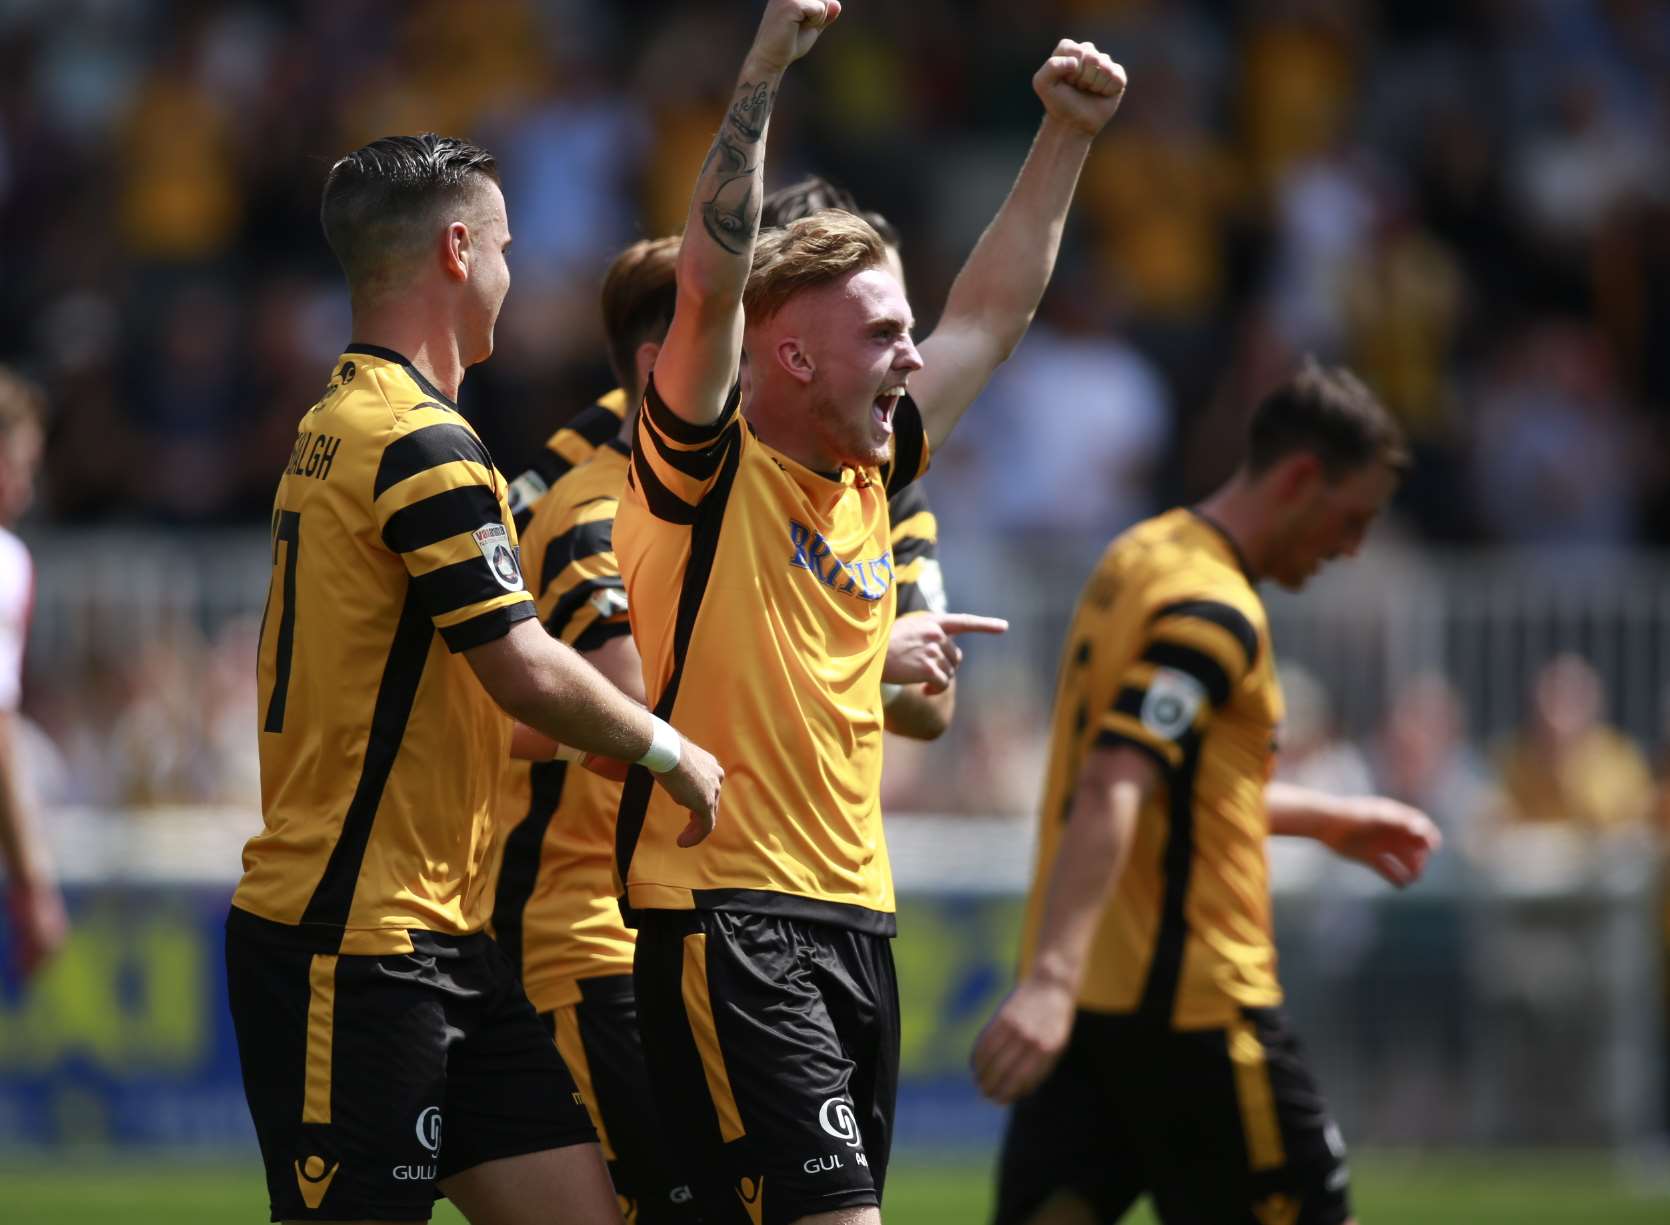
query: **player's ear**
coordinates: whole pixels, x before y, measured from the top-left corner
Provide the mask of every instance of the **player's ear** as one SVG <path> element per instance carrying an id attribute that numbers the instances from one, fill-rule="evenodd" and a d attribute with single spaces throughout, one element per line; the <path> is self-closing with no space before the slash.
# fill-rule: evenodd
<path id="1" fill-rule="evenodd" d="M 472 236 L 468 225 L 461 221 L 452 221 L 442 231 L 439 256 L 443 273 L 448 279 L 463 281 L 469 277 L 474 257 Z"/>
<path id="2" fill-rule="evenodd" d="M 810 354 L 798 337 L 785 337 L 777 343 L 775 353 L 779 365 L 790 377 L 803 384 L 810 383 L 815 373 L 815 364 Z"/>
<path id="3" fill-rule="evenodd" d="M 1311 452 L 1302 450 L 1292 454 L 1278 464 L 1276 475 L 1278 488 L 1282 501 L 1290 503 L 1303 502 L 1313 495 L 1325 481 L 1326 475 L 1319 456 Z"/>
<path id="4" fill-rule="evenodd" d="M 657 360 L 661 347 L 660 341 L 642 341 L 635 351 L 635 365 L 637 376 L 637 386 L 641 388 L 648 386 L 649 376 Z"/>

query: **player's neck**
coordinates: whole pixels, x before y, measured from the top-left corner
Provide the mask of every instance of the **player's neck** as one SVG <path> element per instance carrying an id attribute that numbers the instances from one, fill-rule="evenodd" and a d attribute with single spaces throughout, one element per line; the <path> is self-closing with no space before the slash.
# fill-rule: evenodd
<path id="1" fill-rule="evenodd" d="M 465 369 L 455 335 L 438 331 L 423 322 L 382 311 L 355 309 L 352 336 L 355 343 L 372 345 L 398 353 L 449 399 L 456 401 Z"/>
<path id="2" fill-rule="evenodd" d="M 1243 570 L 1256 582 L 1265 572 L 1263 561 L 1268 539 L 1268 517 L 1251 487 L 1239 475 L 1193 508 L 1196 514 L 1225 537 Z"/>
<path id="3" fill-rule="evenodd" d="M 782 410 L 782 403 L 771 406 L 761 405 L 762 396 L 756 394 L 744 410 L 744 414 L 759 440 L 774 450 L 804 467 L 821 475 L 837 480 L 844 465 L 823 448 L 814 434 L 801 422 Z"/>

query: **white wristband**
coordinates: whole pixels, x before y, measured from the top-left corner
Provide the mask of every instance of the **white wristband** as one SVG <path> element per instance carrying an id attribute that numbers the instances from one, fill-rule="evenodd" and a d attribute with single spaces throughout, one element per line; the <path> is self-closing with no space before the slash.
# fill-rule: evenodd
<path id="1" fill-rule="evenodd" d="M 881 686 L 881 697 L 884 708 L 890 706 L 904 690 L 905 685 L 882 681 Z"/>
<path id="2" fill-rule="evenodd" d="M 680 761 L 682 749 L 682 736 L 669 724 L 658 717 L 654 719 L 652 744 L 636 762 L 654 773 L 663 775 L 676 767 Z"/>

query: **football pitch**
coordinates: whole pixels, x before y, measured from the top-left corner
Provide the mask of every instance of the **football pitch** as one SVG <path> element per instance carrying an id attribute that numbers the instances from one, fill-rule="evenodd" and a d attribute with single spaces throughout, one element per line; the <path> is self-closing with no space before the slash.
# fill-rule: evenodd
<path id="1" fill-rule="evenodd" d="M 1571 1225 L 1578 1222 L 1605 1222 L 1609 1225 L 1661 1225 L 1670 1219 L 1670 1171 L 1620 1167 L 1602 1158 L 1570 1155 L 1410 1156 L 1375 1154 L 1353 1162 L 1356 1208 L 1364 1225 Z M 19 1225 L 224 1225 L 267 1219 L 258 1172 L 238 1167 L 55 1162 L 25 1165 L 13 1158 L 0 1160 L 0 1219 Z M 987 1164 L 967 1159 L 925 1159 L 911 1155 L 898 1161 L 887 1192 L 887 1225 L 981 1225 L 989 1216 L 990 1182 Z M 445 1203 L 436 1206 L 436 1225 L 460 1225 L 462 1218 Z M 1152 1225 L 1153 1218 L 1142 1208 L 1127 1218 L 1127 1225 Z"/>

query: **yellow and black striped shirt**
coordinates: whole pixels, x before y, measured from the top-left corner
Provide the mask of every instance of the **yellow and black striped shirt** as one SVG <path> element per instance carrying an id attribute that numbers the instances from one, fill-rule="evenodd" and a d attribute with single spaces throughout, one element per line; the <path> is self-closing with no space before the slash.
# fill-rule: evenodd
<path id="1" fill-rule="evenodd" d="M 1183 1030 L 1229 1025 L 1243 1008 L 1279 1004 L 1265 846 L 1269 830 L 1264 798 L 1283 709 L 1264 608 L 1228 537 L 1198 514 L 1182 508 L 1138 524 L 1112 542 L 1082 593 L 1062 656 L 1036 865 L 1023 942 L 1023 964 L 1034 952 L 1048 881 L 1081 766 L 1092 746 L 1132 745 L 1155 759 L 1162 780 L 1139 816 L 1132 852 L 1098 926 L 1078 1004 L 1094 1011 L 1144 1014 Z"/>
<path id="2" fill-rule="evenodd" d="M 922 482 L 913 481 L 891 496 L 889 502 L 897 616 L 926 611 L 941 613 L 949 611 L 943 577 L 937 554 L 937 520 L 929 505 Z"/>
<path id="3" fill-rule="evenodd" d="M 301 420 L 293 452 L 278 487 L 273 516 L 273 575 L 265 611 L 258 667 L 263 828 L 245 847 L 243 877 L 234 896 L 234 918 L 326 953 L 410 952 L 409 929 L 462 935 L 483 928 L 491 906 L 492 802 L 509 743 L 510 721 L 490 699 L 459 652 L 499 637 L 536 610 L 522 579 L 504 481 L 476 434 L 454 405 L 396 352 L 358 344 L 342 354 L 323 398 Z"/>
<path id="4" fill-rule="evenodd" d="M 880 680 L 894 615 L 894 568 L 888 498 L 923 472 L 929 453 L 918 410 L 907 397 L 895 412 L 895 459 L 882 469 L 845 470 L 836 477 L 812 471 L 762 442 L 740 416 L 735 395 L 719 419 L 706 427 L 684 422 L 661 401 L 652 381 L 638 420 L 631 470 L 613 535 L 628 592 L 633 633 L 643 658 L 647 696 L 659 715 L 717 756 L 727 773 L 723 816 L 714 834 L 693 849 L 674 845 L 688 817 L 637 767 L 628 776 L 617 826 L 617 860 L 631 906 L 640 909 L 724 909 L 780 913 L 879 932 L 893 931 L 894 897 L 878 803 L 883 731 Z"/>
<path id="5" fill-rule="evenodd" d="M 618 388 L 600 397 L 551 434 L 532 463 L 509 484 L 509 503 L 519 533 L 525 531 L 537 503 L 559 479 L 592 456 L 598 448 L 620 435 L 628 408 L 625 391 Z"/>
<path id="6" fill-rule="evenodd" d="M 526 994 L 539 1011 L 550 1011 L 578 1001 L 580 979 L 631 972 L 635 939 L 620 917 L 614 859 L 614 832 L 622 785 L 563 762 L 526 763 L 510 761 L 500 795 L 500 828 L 508 829 L 495 894 L 493 933 L 518 967 Z M 629 450 L 613 438 L 555 483 L 538 503 L 523 539 L 527 576 L 547 632 L 584 653 L 615 638 L 629 634 L 626 598 L 612 544 L 612 525 L 626 478 Z"/>

